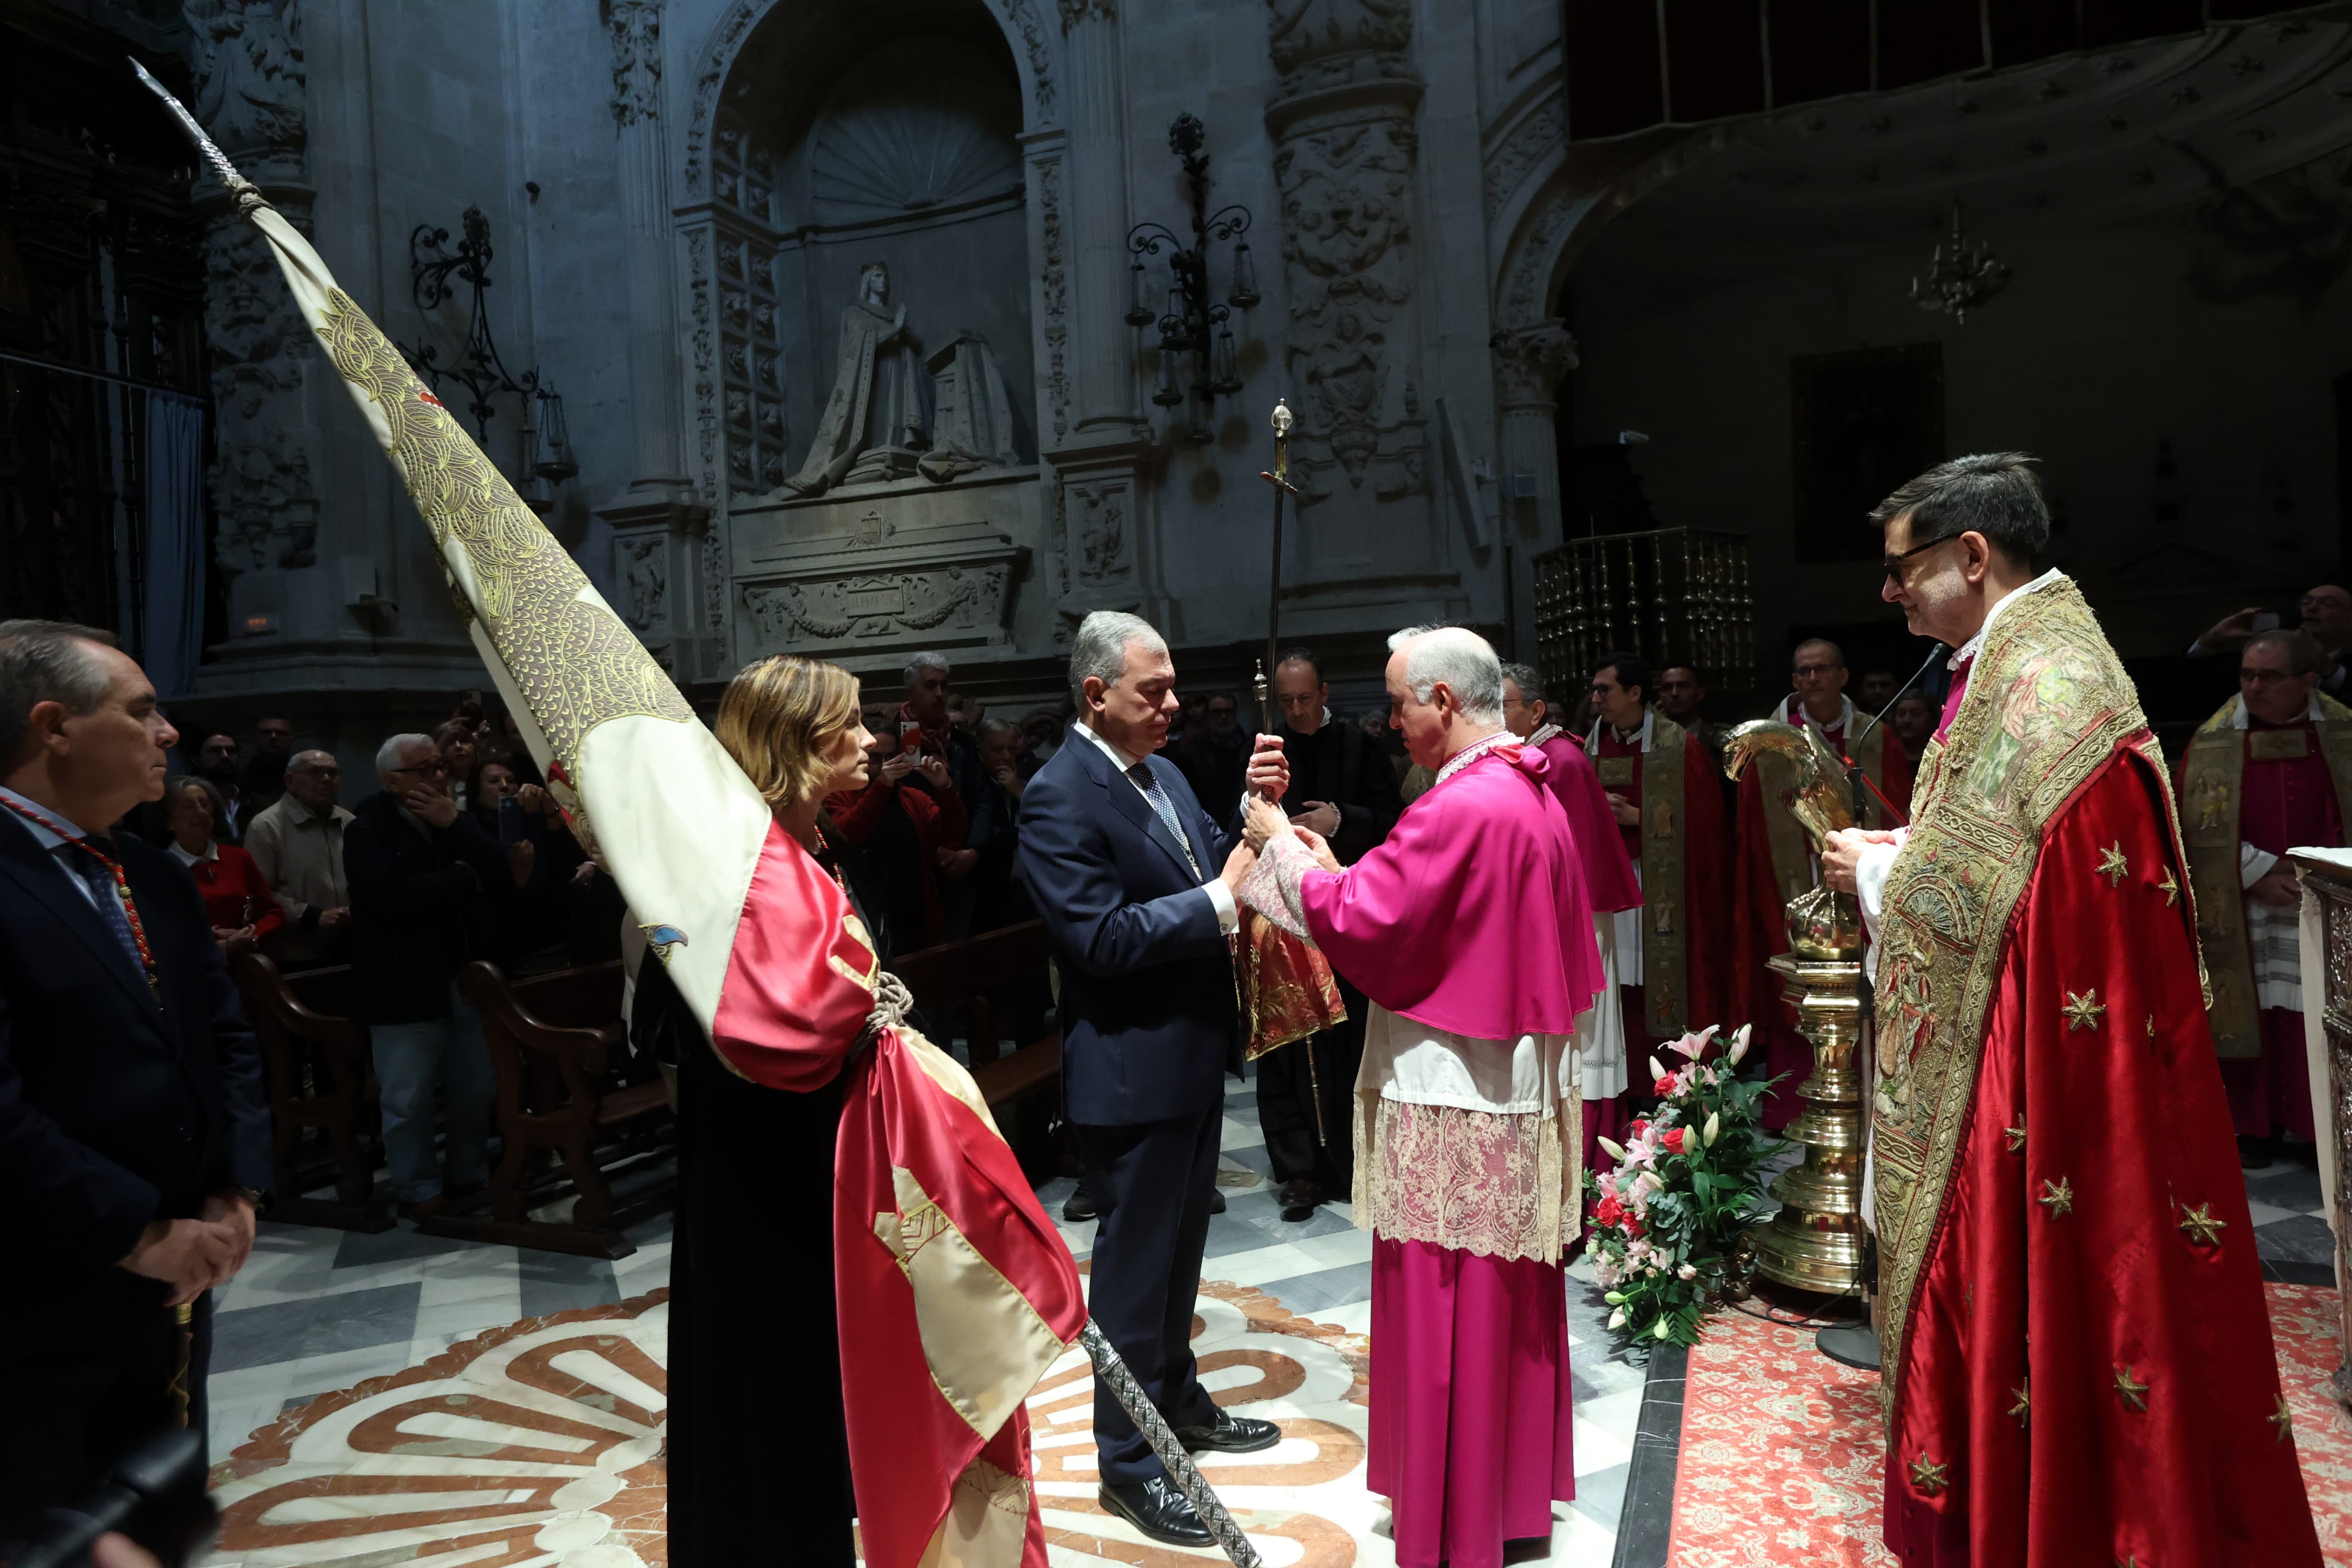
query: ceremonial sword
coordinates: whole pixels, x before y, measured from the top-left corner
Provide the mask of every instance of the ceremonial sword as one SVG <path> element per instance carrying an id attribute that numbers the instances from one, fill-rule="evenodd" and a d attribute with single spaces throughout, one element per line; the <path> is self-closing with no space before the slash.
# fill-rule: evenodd
<path id="1" fill-rule="evenodd" d="M 1122 1358 L 1091 1320 L 1081 1331 L 1080 1342 L 1093 1363 L 1097 1379 L 1108 1387 L 1236 1568 L 1263 1568 L 1257 1552 L 1214 1492 Z M 134 58 L 131 62 L 140 79 L 160 99 L 225 185 L 233 191 L 249 186 L 182 103 Z M 1286 408 L 1277 414 L 1277 429 L 1286 431 L 1289 417 Z M 1276 562 L 1278 570 L 1280 500 L 1277 497 Z"/>

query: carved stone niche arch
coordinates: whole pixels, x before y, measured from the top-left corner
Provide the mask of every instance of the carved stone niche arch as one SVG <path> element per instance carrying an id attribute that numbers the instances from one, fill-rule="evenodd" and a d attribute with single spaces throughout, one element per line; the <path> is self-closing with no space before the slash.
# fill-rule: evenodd
<path id="1" fill-rule="evenodd" d="M 1034 0 L 736 0 L 708 39 L 691 89 L 677 215 L 690 332 L 691 458 L 713 521 L 711 625 L 738 660 L 783 647 L 889 666 L 909 647 L 963 644 L 1006 649 L 1051 637 L 1044 595 L 1021 593 L 1039 543 L 1037 433 L 1054 415 L 1041 361 L 1065 340 L 1053 239 L 1060 231 L 1059 136 L 1047 129 L 1057 102 L 1059 30 L 1047 31 Z M 926 378 L 977 338 L 1000 369 L 1013 433 L 976 473 L 970 463 L 855 468 L 816 494 L 794 484 L 834 399 L 842 320 L 877 261 L 887 268 L 887 310 L 904 308 L 907 336 L 895 342 L 892 385 L 915 378 L 940 408 L 948 401 Z"/>

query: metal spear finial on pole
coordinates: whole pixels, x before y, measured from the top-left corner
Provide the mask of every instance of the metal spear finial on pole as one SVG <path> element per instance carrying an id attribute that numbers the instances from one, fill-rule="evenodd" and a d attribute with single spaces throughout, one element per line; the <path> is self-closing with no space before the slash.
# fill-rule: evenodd
<path id="1" fill-rule="evenodd" d="M 1269 419 L 1275 433 L 1275 462 L 1272 469 L 1260 474 L 1275 489 L 1271 548 L 1268 620 L 1265 658 L 1255 685 L 1263 728 L 1270 732 L 1275 727 L 1274 710 L 1267 683 L 1279 662 L 1279 614 L 1283 554 L 1283 535 L 1286 497 L 1298 493 L 1288 479 L 1287 437 L 1296 417 L 1279 397 Z"/>

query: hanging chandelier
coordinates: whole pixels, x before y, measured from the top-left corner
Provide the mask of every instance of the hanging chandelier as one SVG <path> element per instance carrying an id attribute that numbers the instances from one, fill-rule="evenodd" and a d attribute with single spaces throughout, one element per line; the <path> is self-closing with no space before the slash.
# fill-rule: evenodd
<path id="1" fill-rule="evenodd" d="M 1911 299 L 1923 309 L 1949 315 L 1958 322 L 1964 322 L 1969 310 L 1980 308 L 2001 290 L 2011 278 L 2011 269 L 1982 242 L 1965 238 L 1960 205 L 1954 203 L 1949 237 L 1934 248 L 1926 278 L 1914 277 L 1911 283 Z"/>

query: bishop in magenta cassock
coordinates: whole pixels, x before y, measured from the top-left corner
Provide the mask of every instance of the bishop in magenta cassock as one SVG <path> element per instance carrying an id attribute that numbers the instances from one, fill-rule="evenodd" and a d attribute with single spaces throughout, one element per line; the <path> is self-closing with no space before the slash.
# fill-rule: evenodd
<path id="1" fill-rule="evenodd" d="M 2028 564 L 2049 535 L 2048 510 L 2023 456 L 2005 454 L 1957 459 L 1905 486 L 1881 506 L 1890 600 L 1904 606 L 1914 632 L 1956 645 L 1954 694 L 1924 754 L 1908 831 L 1842 830 L 1823 850 L 1826 882 L 1858 893 L 1874 940 L 1876 1030 L 1871 1158 L 1884 1319 L 1885 1540 L 1907 1568 L 2127 1562 L 2147 1568 L 2308 1568 L 2321 1559 L 2280 1384 L 2258 1260 L 2202 996 L 2191 899 L 2168 781 L 2131 682 L 2073 581 Z"/>
<path id="2" fill-rule="evenodd" d="M 2343 846 L 2352 802 L 2352 710 L 2316 689 L 2327 658 L 2315 641 L 2302 632 L 2273 631 L 2254 636 L 2241 651 L 2240 694 L 2200 727 L 2184 754 L 2179 783 L 2190 872 L 2212 994 L 2210 1011 L 2231 1118 L 2247 1167 L 2269 1163 L 2280 1131 L 2311 1143 L 2315 1132 L 2303 1017 L 2298 885 L 2282 857 L 2293 847 Z"/>
<path id="3" fill-rule="evenodd" d="M 1544 781 L 1561 805 L 1572 830 L 1591 906 L 1602 980 L 1591 1010 L 1579 1017 L 1577 1034 L 1581 1096 L 1580 1163 L 1591 1167 L 1602 1137 L 1623 1142 L 1633 1117 L 1633 1089 L 1619 974 L 1616 936 L 1619 914 L 1641 910 L 1643 897 L 1637 872 L 1595 768 L 1580 740 L 1549 721 L 1550 706 L 1538 672 L 1526 665 L 1504 665 L 1503 713 L 1506 727 L 1527 746 L 1541 752 L 1549 767 Z"/>
<path id="4" fill-rule="evenodd" d="M 1413 760 L 1435 773 L 1382 844 L 1343 869 L 1318 837 L 1295 830 L 1278 810 L 1252 808 L 1247 834 L 1263 850 L 1243 895 L 1255 909 L 1321 947 L 1337 968 L 1360 977 L 1370 1002 L 1356 1113 L 1355 1220 L 1373 1231 L 1369 1485 L 1391 1500 L 1396 1559 L 1403 1568 L 1496 1568 L 1506 1539 L 1549 1536 L 1552 1501 L 1572 1499 L 1571 1384 L 1565 1319 L 1564 1252 L 1580 1227 L 1576 1025 L 1602 983 L 1585 880 L 1568 819 L 1547 784 L 1549 763 L 1503 728 L 1500 664 L 1489 645 L 1466 629 L 1423 627 L 1392 637 L 1386 676 L 1392 718 Z"/>

